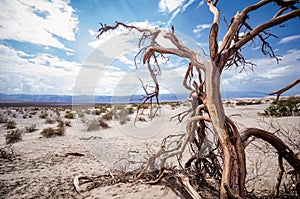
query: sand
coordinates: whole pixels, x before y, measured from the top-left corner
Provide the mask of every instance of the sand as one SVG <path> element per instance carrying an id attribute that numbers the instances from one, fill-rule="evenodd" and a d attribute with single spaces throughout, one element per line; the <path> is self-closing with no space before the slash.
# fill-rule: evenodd
<path id="1" fill-rule="evenodd" d="M 0 111 L 1 115 L 10 120 L 15 120 L 18 129 L 22 129 L 31 124 L 36 124 L 37 131 L 29 133 L 24 133 L 21 141 L 12 144 L 16 157 L 11 161 L 0 158 L 0 198 L 119 198 L 183 198 L 183 196 L 177 193 L 172 189 L 162 183 L 152 186 L 140 183 L 125 184 L 121 183 L 109 186 L 99 187 L 86 194 L 78 194 L 73 187 L 73 177 L 80 175 L 97 176 L 118 170 L 126 171 L 140 169 L 142 164 L 150 154 L 157 151 L 163 138 L 171 134 L 181 134 L 185 132 L 185 125 L 175 119 L 170 121 L 170 117 L 188 109 L 188 105 L 172 106 L 165 104 L 159 110 L 156 117 L 150 122 L 146 110 L 143 117 L 148 121 L 133 123 L 136 114 L 129 115 L 129 121 L 122 125 L 115 119 L 106 122 L 111 128 L 92 131 L 87 131 L 88 121 L 99 119 L 100 115 L 94 115 L 84 111 L 79 112 L 70 108 L 52 107 L 2 107 Z M 270 146 L 257 142 L 257 145 L 270 149 L 269 153 L 264 157 L 254 145 L 249 145 L 246 150 L 247 154 L 247 166 L 249 183 L 247 185 L 249 190 L 269 190 L 273 188 L 276 182 L 277 160 L 275 151 L 271 150 Z M 242 106 L 230 105 L 225 105 L 226 114 L 235 121 L 239 129 L 250 127 L 259 127 L 274 131 L 269 126 L 270 122 L 279 124 L 286 128 L 299 125 L 299 117 L 271 118 L 264 119 L 257 114 L 268 106 L 267 102 L 262 104 Z M 62 121 L 71 121 L 71 127 L 66 127 L 65 135 L 48 138 L 42 137 L 41 130 L 50 127 L 56 128 L 58 123 L 46 124 L 39 116 L 44 112 L 48 113 L 48 118 L 57 119 L 59 113 Z M 5 147 L 5 136 L 9 131 L 2 122 L 0 132 L 0 148 Z M 64 118 L 65 113 L 74 111 L 75 119 L 68 119 Z M 258 161 L 264 161 L 259 170 L 255 169 Z M 84 156 L 66 155 L 70 153 L 79 153 Z M 300 143 L 298 134 L 294 141 Z M 250 179 L 256 175 L 255 181 Z M 173 159 L 169 164 L 177 161 Z"/>

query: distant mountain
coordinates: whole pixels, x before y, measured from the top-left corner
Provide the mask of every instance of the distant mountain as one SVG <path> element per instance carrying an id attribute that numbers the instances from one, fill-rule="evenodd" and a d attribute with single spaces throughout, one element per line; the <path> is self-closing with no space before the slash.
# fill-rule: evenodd
<path id="1" fill-rule="evenodd" d="M 111 103 L 138 103 L 143 101 L 142 97 L 144 96 L 142 95 L 124 96 L 93 96 L 83 95 L 79 96 L 63 95 L 40 95 L 18 94 L 6 94 L 0 93 L 0 101 L 19 101 L 36 102 L 69 103 L 106 103 L 104 104 Z M 159 96 L 159 100 L 162 101 L 178 101 L 186 99 L 186 94 L 177 95 L 171 94 L 162 94 L 160 95 Z"/>
<path id="2" fill-rule="evenodd" d="M 63 95 L 41 95 L 19 94 L 6 94 L 0 93 L 0 101 L 24 101 L 35 102 L 70 103 L 138 103 L 143 101 L 142 99 L 143 95 L 123 96 L 91 96 L 83 95 L 79 96 Z M 260 98 L 268 96 L 268 94 L 263 92 L 253 92 L 227 91 L 221 94 L 223 99 L 246 98 Z M 187 94 L 160 94 L 158 99 L 162 102 L 177 101 L 182 101 L 187 99 Z"/>

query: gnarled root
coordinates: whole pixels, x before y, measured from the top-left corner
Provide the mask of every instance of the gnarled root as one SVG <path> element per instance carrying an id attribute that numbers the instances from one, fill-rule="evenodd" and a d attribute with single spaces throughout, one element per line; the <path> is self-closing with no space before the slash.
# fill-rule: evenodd
<path id="1" fill-rule="evenodd" d="M 183 175 L 184 174 L 177 174 L 177 176 L 176 176 L 179 180 L 185 189 L 193 199 L 202 199 L 202 198 L 199 194 L 190 183 L 189 180 L 189 178 L 188 177 Z"/>

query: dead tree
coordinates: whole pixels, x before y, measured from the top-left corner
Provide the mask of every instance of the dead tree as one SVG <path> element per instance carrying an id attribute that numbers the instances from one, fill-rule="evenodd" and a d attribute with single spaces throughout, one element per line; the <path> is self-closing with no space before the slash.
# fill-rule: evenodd
<path id="1" fill-rule="evenodd" d="M 245 159 L 245 155 L 243 141 L 247 140 L 248 136 L 258 136 L 264 138 L 263 134 L 269 135 L 267 132 L 255 129 L 244 131 L 243 138 L 234 123 L 225 115 L 220 92 L 220 79 L 223 71 L 233 66 L 238 66 L 245 67 L 252 64 L 245 59 L 240 49 L 257 38 L 261 43 L 261 52 L 279 61 L 274 52 L 271 46 L 268 42 L 268 38 L 276 36 L 267 31 L 270 28 L 279 25 L 293 18 L 300 16 L 300 10 L 297 6 L 298 0 L 262 0 L 245 8 L 236 14 L 228 25 L 228 29 L 220 45 L 219 42 L 220 12 L 217 6 L 218 0 L 206 0 L 207 5 L 213 15 L 213 21 L 210 30 L 209 37 L 209 49 L 210 59 L 203 58 L 199 53 L 190 49 L 181 42 L 177 37 L 173 27 L 171 31 L 166 31 L 162 28 L 157 28 L 153 30 L 145 28 L 141 28 L 119 22 L 112 26 L 102 24 L 99 30 L 98 39 L 105 32 L 116 29 L 119 27 L 124 27 L 131 31 L 137 31 L 141 33 L 141 37 L 139 45 L 140 50 L 135 58 L 142 57 L 142 62 L 147 66 L 153 81 L 155 90 L 147 95 L 145 99 L 150 100 L 159 96 L 159 83 L 156 76 L 160 74 L 160 68 L 157 58 L 170 54 L 189 59 L 190 64 L 187 67 L 186 75 L 183 81 L 183 85 L 191 92 L 192 107 L 191 114 L 191 118 L 187 121 L 186 134 L 175 150 L 165 151 L 163 147 L 149 162 L 144 169 L 143 172 L 148 168 L 151 161 L 154 157 L 160 159 L 160 169 L 164 168 L 167 159 L 174 156 L 181 156 L 188 142 L 192 140 L 198 134 L 206 128 L 205 123 L 211 123 L 215 134 L 218 138 L 219 145 L 221 148 L 223 156 L 223 162 L 222 175 L 220 189 L 220 198 L 245 198 L 245 178 L 246 174 Z M 249 24 L 247 20 L 254 11 L 272 3 L 278 6 L 278 10 L 273 17 L 254 27 Z M 296 170 L 299 170 L 299 160 L 295 156 L 292 151 L 280 151 L 280 156 L 287 159 Z M 160 46 L 158 42 L 158 35 L 162 35 L 164 39 L 170 41 L 175 47 L 168 47 Z M 198 72 L 199 80 L 190 81 L 194 75 L 194 71 Z M 271 140 L 265 139 L 268 143 Z M 165 156 L 161 157 L 164 152 Z"/>

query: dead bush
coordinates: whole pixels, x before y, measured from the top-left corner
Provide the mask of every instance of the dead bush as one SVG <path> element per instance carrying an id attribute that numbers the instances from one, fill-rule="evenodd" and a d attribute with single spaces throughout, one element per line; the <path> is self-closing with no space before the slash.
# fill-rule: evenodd
<path id="1" fill-rule="evenodd" d="M 27 126 L 25 126 L 25 129 L 26 133 L 30 133 L 36 131 L 37 130 L 36 125 L 37 124 L 31 124 Z"/>
<path id="2" fill-rule="evenodd" d="M 7 129 L 12 129 L 16 128 L 17 123 L 15 121 L 11 120 L 10 120 L 8 121 L 7 121 L 5 125 Z"/>
<path id="3" fill-rule="evenodd" d="M 43 130 L 41 133 L 42 136 L 48 138 L 58 136 L 63 136 L 65 133 L 65 129 L 64 127 L 50 128 L 52 127 L 44 129 Z"/>
<path id="4" fill-rule="evenodd" d="M 10 131 L 5 135 L 6 143 L 6 144 L 10 144 L 15 143 L 22 140 L 22 136 L 23 132 L 19 129 L 17 129 L 15 130 Z"/>
<path id="5" fill-rule="evenodd" d="M 13 149 L 11 145 L 8 145 L 2 148 L 0 148 L 0 158 L 4 159 L 11 160 L 15 157 L 15 154 Z"/>
<path id="6" fill-rule="evenodd" d="M 88 121 L 88 122 L 87 126 L 88 124 L 87 130 L 88 132 L 93 131 L 95 131 L 100 130 L 100 126 L 97 120 L 96 119 Z"/>

